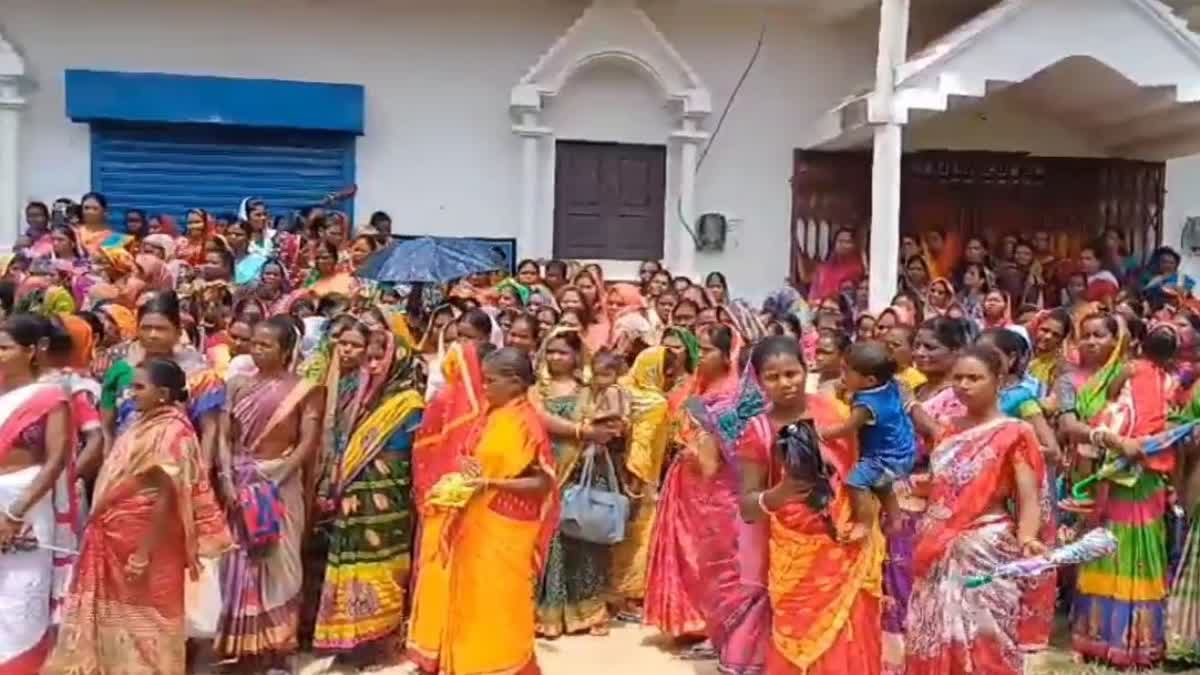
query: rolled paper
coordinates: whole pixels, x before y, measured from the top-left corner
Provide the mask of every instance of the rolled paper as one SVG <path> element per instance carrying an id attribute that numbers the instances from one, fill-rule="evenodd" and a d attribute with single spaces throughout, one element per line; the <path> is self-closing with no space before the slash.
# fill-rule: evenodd
<path id="1" fill-rule="evenodd" d="M 1111 532 L 1103 528 L 1097 528 L 1087 533 L 1078 540 L 1067 545 L 1053 549 L 1044 555 L 1021 559 L 998 566 L 988 574 L 968 577 L 963 581 L 967 589 L 984 586 L 998 579 L 1014 579 L 1035 577 L 1058 567 L 1087 563 L 1110 556 L 1117 551 L 1117 540 Z"/>

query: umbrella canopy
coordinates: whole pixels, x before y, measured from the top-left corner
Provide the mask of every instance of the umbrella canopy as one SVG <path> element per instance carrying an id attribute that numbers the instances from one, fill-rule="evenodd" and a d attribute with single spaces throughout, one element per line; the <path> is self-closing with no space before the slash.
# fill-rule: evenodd
<path id="1" fill-rule="evenodd" d="M 416 282 L 445 283 L 474 274 L 499 270 L 507 267 L 502 255 L 483 242 L 439 237 L 422 237 L 397 243 L 393 243 L 371 255 L 360 267 L 356 274 L 362 278 L 391 283 L 412 283 Z"/>

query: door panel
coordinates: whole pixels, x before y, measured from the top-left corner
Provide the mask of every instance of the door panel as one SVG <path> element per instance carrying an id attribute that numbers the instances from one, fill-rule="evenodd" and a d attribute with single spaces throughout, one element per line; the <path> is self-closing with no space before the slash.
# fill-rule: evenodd
<path id="1" fill-rule="evenodd" d="M 556 145 L 556 172 L 554 256 L 564 258 L 639 260 L 661 258 L 663 254 L 666 151 L 665 147 L 561 141 Z"/>

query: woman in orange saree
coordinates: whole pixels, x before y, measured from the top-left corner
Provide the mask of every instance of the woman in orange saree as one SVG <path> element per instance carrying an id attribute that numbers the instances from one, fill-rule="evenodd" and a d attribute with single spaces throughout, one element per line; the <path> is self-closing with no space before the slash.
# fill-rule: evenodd
<path id="1" fill-rule="evenodd" d="M 95 498 L 66 605 L 58 643 L 43 673 L 93 675 L 118 672 L 133 675 L 185 672 L 185 623 L 184 590 L 185 573 L 199 574 L 198 556 L 215 556 L 227 549 L 231 538 L 198 464 L 199 441 L 181 405 L 186 399 L 186 377 L 178 365 L 164 359 L 153 359 L 139 366 L 132 391 L 140 415 L 118 439 L 104 462 L 95 487 Z"/>
<path id="2" fill-rule="evenodd" d="M 536 583 L 551 538 L 558 525 L 558 504 L 552 448 L 537 412 L 525 395 L 535 379 L 526 354 L 511 347 L 490 354 L 483 366 L 484 395 L 488 406 L 487 416 L 478 420 L 457 454 L 458 471 L 448 471 L 426 495 L 419 567 L 408 643 L 410 656 L 423 672 L 456 675 L 512 674 L 534 675 L 540 672 L 534 652 Z M 467 492 L 442 489 L 455 482 Z"/>
<path id="3" fill-rule="evenodd" d="M 920 523 L 913 558 L 914 581 L 908 609 L 905 638 L 907 675 L 950 675 L 976 673 L 1019 675 L 1025 669 L 1021 638 L 1030 632 L 1026 625 L 1040 618 L 1027 612 L 1027 595 L 1036 590 L 1036 583 L 1000 578 L 981 588 L 964 590 L 963 578 L 986 574 L 1003 563 L 1044 553 L 1047 547 L 1040 538 L 1042 492 L 1045 470 L 1040 444 L 1032 427 L 1023 421 L 1007 417 L 999 410 L 998 397 L 1006 368 L 1001 353 L 982 344 L 962 351 L 952 371 L 955 392 L 964 405 L 964 415 L 954 420 L 952 432 L 931 452 L 931 483 L 927 509 Z"/>
<path id="4" fill-rule="evenodd" d="M 831 527 L 847 527 L 851 518 L 849 498 L 841 483 L 857 458 L 852 439 L 820 442 L 815 451 L 831 473 L 828 481 L 833 496 L 823 508 L 816 509 L 808 497 L 818 485 L 811 477 L 794 476 L 776 442 L 780 429 L 795 425 L 827 426 L 839 423 L 845 416 L 830 398 L 805 394 L 806 373 L 799 343 L 791 337 L 769 337 L 756 346 L 750 358 L 767 400 L 768 411 L 754 418 L 738 443 L 738 457 L 741 468 L 740 510 L 743 521 L 768 523 L 767 590 L 771 600 L 771 630 L 765 669 L 766 675 L 878 675 L 881 671 L 881 573 L 886 544 L 877 526 L 864 541 L 844 545 L 832 537 Z"/>

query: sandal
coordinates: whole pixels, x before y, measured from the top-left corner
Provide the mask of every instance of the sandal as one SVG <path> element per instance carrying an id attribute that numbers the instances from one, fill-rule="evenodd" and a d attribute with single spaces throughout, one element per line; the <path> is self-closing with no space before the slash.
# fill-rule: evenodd
<path id="1" fill-rule="evenodd" d="M 623 623 L 634 624 L 643 624 L 643 617 L 640 612 L 625 610 L 617 613 L 615 617 L 616 620 Z"/>
<path id="2" fill-rule="evenodd" d="M 687 661 L 703 661 L 716 660 L 718 655 L 716 650 L 712 643 L 707 640 L 694 645 L 682 652 L 676 658 Z"/>

